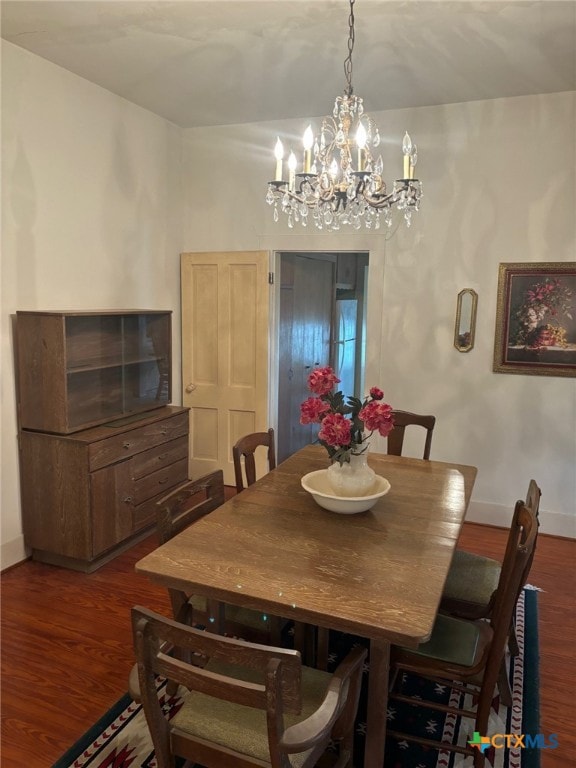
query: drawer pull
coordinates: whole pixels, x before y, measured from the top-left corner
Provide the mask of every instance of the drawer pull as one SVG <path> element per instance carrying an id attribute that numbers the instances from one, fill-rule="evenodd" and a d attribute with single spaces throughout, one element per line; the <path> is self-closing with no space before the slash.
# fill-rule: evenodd
<path id="1" fill-rule="evenodd" d="M 123 446 L 125 449 L 129 449 L 131 447 L 131 443 L 127 441 L 123 443 Z"/>
<path id="2" fill-rule="evenodd" d="M 124 503 L 128 504 L 132 503 L 133 499 L 133 497 L 131 496 L 126 496 L 123 500 Z"/>
<path id="3" fill-rule="evenodd" d="M 167 435 L 168 434 L 168 430 L 169 429 L 165 428 L 161 430 L 161 434 L 163 435 Z"/>
<path id="4" fill-rule="evenodd" d="M 163 478 L 158 481 L 158 484 L 161 485 L 165 484 L 168 480 L 168 478 Z"/>
<path id="5" fill-rule="evenodd" d="M 162 461 L 166 459 L 166 454 L 161 454 L 157 457 L 159 461 Z"/>

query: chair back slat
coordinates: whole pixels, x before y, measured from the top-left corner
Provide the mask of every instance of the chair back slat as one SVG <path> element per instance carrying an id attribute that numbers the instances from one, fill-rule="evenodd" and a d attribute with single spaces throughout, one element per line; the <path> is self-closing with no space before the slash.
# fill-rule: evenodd
<path id="1" fill-rule="evenodd" d="M 301 711 L 301 657 L 298 651 L 256 644 L 199 630 L 156 615 L 144 608 L 137 606 L 132 609 L 132 619 L 137 655 L 141 654 L 154 674 L 165 677 L 190 689 L 249 706 L 266 707 L 265 688 L 265 673 L 268 662 L 272 659 L 281 659 L 281 685 L 283 704 L 286 712 L 297 714 Z M 182 650 L 194 654 L 198 658 L 209 659 L 212 664 L 220 662 L 236 669 L 244 668 L 249 671 L 244 679 L 190 664 L 164 652 L 165 647 Z M 261 672 L 259 682 L 254 681 L 253 671 Z"/>
<path id="2" fill-rule="evenodd" d="M 531 561 L 535 546 L 538 529 L 538 522 L 532 511 L 527 507 L 522 500 L 516 502 L 513 520 L 509 533 L 507 550 L 503 562 L 492 613 L 491 621 L 494 626 L 502 622 L 503 615 L 507 618 L 505 630 L 505 642 L 507 639 L 507 634 L 518 597 L 525 584 L 524 580 L 527 575 L 527 566 Z"/>
<path id="3" fill-rule="evenodd" d="M 541 490 L 534 479 L 530 479 L 529 488 L 527 493 L 525 505 L 532 513 L 536 521 L 538 529 L 540 524 L 539 517 L 539 509 L 541 494 Z M 518 592 L 518 596 L 522 588 L 526 585 L 536 551 L 537 538 L 536 537 L 531 555 L 525 567 L 525 572 L 522 584 Z"/>
<path id="4" fill-rule="evenodd" d="M 235 475 L 236 488 L 238 493 L 242 491 L 247 486 L 253 485 L 257 478 L 255 456 L 256 449 L 261 446 L 267 449 L 268 470 L 276 469 L 275 442 L 274 431 L 271 427 L 267 432 L 255 432 L 244 436 L 237 441 L 232 450 Z M 246 484 L 245 487 L 242 468 L 243 464 Z"/>
<path id="5" fill-rule="evenodd" d="M 519 519 L 521 509 L 524 507 L 529 510 L 533 519 L 536 529 L 538 529 L 539 523 L 539 507 L 541 492 L 536 482 L 532 479 L 530 482 L 525 502 L 517 501 L 515 507 L 502 564 L 500 578 L 495 597 L 497 596 L 500 583 L 506 583 L 510 575 L 510 571 L 513 565 L 514 559 L 514 551 L 517 546 L 518 531 L 521 527 L 521 523 Z M 536 540 L 530 555 L 525 564 L 525 569 L 518 587 L 516 599 L 518 598 L 527 580 L 532 564 L 535 553 L 536 545 Z"/>
<path id="6" fill-rule="evenodd" d="M 436 418 L 432 415 L 423 415 L 400 410 L 393 410 L 392 415 L 394 422 L 394 427 L 388 436 L 387 441 L 387 454 L 401 456 L 402 452 L 406 428 L 409 426 L 418 426 L 426 429 L 426 434 L 423 455 L 423 459 L 428 460 L 430 456 L 431 444 Z"/>
<path id="7" fill-rule="evenodd" d="M 490 621 L 493 632 L 493 637 L 486 666 L 484 684 L 488 692 L 494 690 L 505 651 L 516 605 L 521 591 L 525 585 L 529 570 L 534 554 L 538 531 L 538 520 L 533 511 L 520 499 L 516 504 L 505 556 L 502 567 Z"/>
<path id="8" fill-rule="evenodd" d="M 225 499 L 223 473 L 221 469 L 194 480 L 188 481 L 161 499 L 157 503 L 157 532 L 160 543 L 164 543 L 202 517 L 223 504 Z"/>

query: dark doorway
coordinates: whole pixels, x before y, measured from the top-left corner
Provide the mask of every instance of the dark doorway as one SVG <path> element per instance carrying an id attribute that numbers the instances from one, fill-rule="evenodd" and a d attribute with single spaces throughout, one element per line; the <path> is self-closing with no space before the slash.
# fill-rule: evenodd
<path id="1" fill-rule="evenodd" d="M 319 366 L 331 365 L 341 380 L 340 387 L 346 395 L 363 395 L 366 301 L 365 303 L 368 253 L 334 252 L 285 252 L 280 255 L 280 316 L 278 420 L 278 459 L 282 461 L 301 447 L 314 441 L 318 430 L 317 425 L 300 425 L 300 404 L 311 394 L 307 388 L 307 378 L 312 369 Z"/>

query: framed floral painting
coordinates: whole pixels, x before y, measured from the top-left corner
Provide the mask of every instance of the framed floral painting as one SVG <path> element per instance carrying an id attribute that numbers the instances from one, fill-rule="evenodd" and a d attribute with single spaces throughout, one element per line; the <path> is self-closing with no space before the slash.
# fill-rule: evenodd
<path id="1" fill-rule="evenodd" d="M 576 262 L 542 263 L 500 263 L 499 272 L 493 371 L 503 373 L 528 374 L 576 377 Z"/>

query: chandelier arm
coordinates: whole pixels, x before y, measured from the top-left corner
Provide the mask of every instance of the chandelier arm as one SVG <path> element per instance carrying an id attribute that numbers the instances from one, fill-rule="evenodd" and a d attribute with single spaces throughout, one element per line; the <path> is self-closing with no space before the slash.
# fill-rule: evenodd
<path id="1" fill-rule="evenodd" d="M 314 197 L 306 196 L 302 189 L 303 184 L 306 183 L 307 179 L 303 179 L 300 185 L 298 192 L 301 196 L 301 197 L 294 193 L 290 194 L 300 202 L 305 203 L 310 208 L 316 207 L 320 203 L 329 203 L 336 196 L 336 186 L 333 181 L 328 188 L 322 188 L 318 185 L 315 186 L 314 191 Z"/>
<path id="2" fill-rule="evenodd" d="M 386 195 L 375 197 L 371 196 L 364 192 L 362 192 L 362 197 L 368 205 L 372 208 L 379 210 L 390 207 L 398 201 L 394 196 L 394 193 L 390 193 Z"/>
<path id="3" fill-rule="evenodd" d="M 386 207 L 390 207 L 397 204 L 401 199 L 401 194 L 397 191 L 393 191 L 387 194 L 381 195 L 371 195 L 364 189 L 361 194 L 366 203 L 372 207 L 377 209 L 381 209 Z M 414 206 L 417 201 L 414 196 L 415 190 L 410 188 L 411 195 L 406 202 L 408 206 Z"/>
<path id="4" fill-rule="evenodd" d="M 332 185 L 322 193 L 323 192 L 318 191 L 318 196 L 312 199 L 304 194 L 302 187 L 306 180 L 303 179 L 298 190 L 290 190 L 287 188 L 281 189 L 279 193 L 282 197 L 286 196 L 290 199 L 295 201 L 301 204 L 304 203 L 310 208 L 315 207 L 319 201 L 325 203 L 330 201 L 334 197 L 335 189 L 334 185 Z"/>
<path id="5" fill-rule="evenodd" d="M 286 188 L 282 190 L 281 189 L 280 193 L 282 197 L 287 196 L 291 199 L 299 203 L 303 203 L 307 201 L 305 199 L 300 190 L 296 191 L 292 191 Z"/>
<path id="6" fill-rule="evenodd" d="M 318 201 L 322 203 L 329 203 L 334 199 L 335 195 L 335 188 L 333 184 L 331 187 L 323 191 L 318 191 Z"/>

